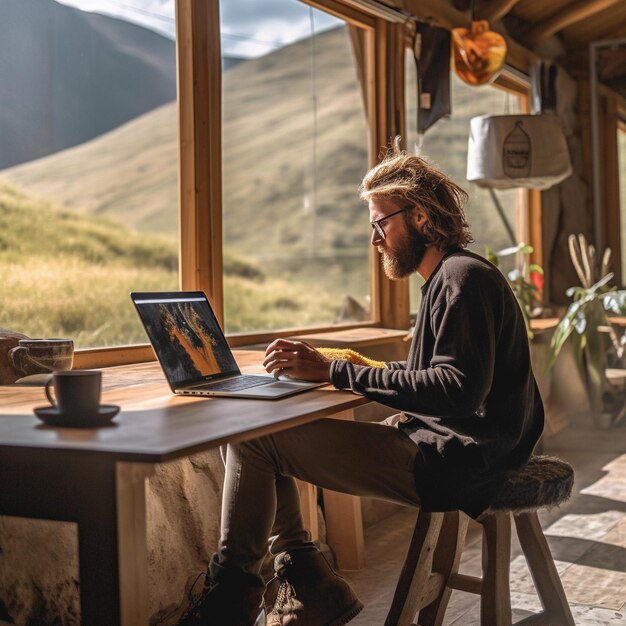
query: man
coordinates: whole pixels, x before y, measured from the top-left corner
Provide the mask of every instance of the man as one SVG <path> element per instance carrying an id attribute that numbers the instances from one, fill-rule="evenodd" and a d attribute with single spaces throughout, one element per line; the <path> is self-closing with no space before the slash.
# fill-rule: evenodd
<path id="1" fill-rule="evenodd" d="M 294 477 L 333 490 L 384 499 L 433 511 L 462 509 L 475 518 L 488 506 L 500 487 L 506 472 L 520 468 L 528 459 L 543 427 L 543 407 L 531 369 L 524 319 L 513 294 L 499 270 L 479 256 L 463 249 L 472 240 L 462 207 L 466 193 L 423 159 L 399 150 L 397 139 L 394 149 L 365 176 L 359 192 L 369 204 L 372 243 L 381 253 L 385 272 L 392 279 L 401 279 L 416 271 L 425 279 L 421 308 L 407 361 L 387 363 L 385 368 L 362 366 L 343 360 L 331 360 L 303 342 L 278 339 L 266 348 L 265 369 L 298 379 L 326 381 L 401 411 L 381 424 L 323 420 L 249 442 L 228 446 L 220 544 L 207 572 L 207 582 L 188 622 L 224 626 L 248 626 L 264 623 L 258 612 L 265 588 L 259 572 L 271 536 L 270 552 L 275 555 L 276 582 L 271 583 L 277 598 L 266 619 L 267 626 L 337 626 L 349 622 L 363 607 L 346 582 L 333 572 L 304 529 Z"/>

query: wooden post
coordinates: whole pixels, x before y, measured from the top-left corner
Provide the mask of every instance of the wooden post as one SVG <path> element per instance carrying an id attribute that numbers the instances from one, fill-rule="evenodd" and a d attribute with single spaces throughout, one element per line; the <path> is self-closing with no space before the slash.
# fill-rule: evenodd
<path id="1" fill-rule="evenodd" d="M 500 511 L 492 514 L 484 515 L 481 520 L 484 530 L 483 555 L 483 571 L 481 605 L 481 624 L 511 624 L 512 618 L 509 581 L 510 569 L 511 525 L 510 513 Z"/>
<path id="2" fill-rule="evenodd" d="M 519 541 L 528 564 L 536 589 L 546 613 L 544 619 L 549 616 L 551 623 L 557 623 L 566 626 L 575 626 L 574 622 L 564 590 L 536 512 L 532 511 L 514 517 Z"/>
<path id="3" fill-rule="evenodd" d="M 146 518 L 146 500 L 145 483 L 147 478 L 154 473 L 154 465 L 146 463 L 131 463 L 117 462 L 116 470 L 118 545 L 121 626 L 147 626 L 149 622 L 148 569 L 148 560 Z"/>
<path id="4" fill-rule="evenodd" d="M 365 561 L 364 556 L 364 542 L 361 503 L 359 497 L 324 489 L 323 495 L 328 543 L 334 553 L 338 568 L 346 570 L 360 570 L 364 568 Z M 333 418 L 354 420 L 354 411 L 350 410 L 332 416 Z"/>
<path id="5" fill-rule="evenodd" d="M 190 290 L 199 289 L 208 293 L 219 321 L 223 323 L 222 252 L 221 119 L 221 66 L 219 2 L 203 0 L 176 0 L 178 97 L 180 162 L 180 258 L 181 288 Z"/>

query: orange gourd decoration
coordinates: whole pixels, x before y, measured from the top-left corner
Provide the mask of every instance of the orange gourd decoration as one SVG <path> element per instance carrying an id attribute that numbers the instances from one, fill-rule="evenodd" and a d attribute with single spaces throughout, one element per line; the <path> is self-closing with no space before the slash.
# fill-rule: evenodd
<path id="1" fill-rule="evenodd" d="M 503 67 L 507 49 L 505 40 L 500 34 L 489 30 L 489 23 L 485 20 L 471 21 L 471 28 L 452 28 L 452 43 L 454 68 L 460 79 L 470 85 L 480 85 L 485 84 L 495 79 Z"/>

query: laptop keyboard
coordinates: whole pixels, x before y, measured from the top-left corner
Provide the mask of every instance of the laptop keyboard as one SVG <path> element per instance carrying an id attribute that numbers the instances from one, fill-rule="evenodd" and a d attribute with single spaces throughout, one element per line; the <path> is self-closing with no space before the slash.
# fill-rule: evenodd
<path id="1" fill-rule="evenodd" d="M 194 390 L 201 389 L 207 389 L 219 391 L 236 391 L 267 384 L 273 381 L 267 376 L 261 376 L 247 375 L 239 377 L 211 383 L 206 385 L 201 385 L 193 388 Z"/>

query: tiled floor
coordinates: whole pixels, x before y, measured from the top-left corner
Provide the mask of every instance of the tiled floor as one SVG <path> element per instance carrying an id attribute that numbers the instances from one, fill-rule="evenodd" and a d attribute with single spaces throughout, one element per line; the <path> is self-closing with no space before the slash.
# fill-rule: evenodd
<path id="1" fill-rule="evenodd" d="M 596 430 L 582 419 L 545 443 L 545 453 L 556 455 L 570 462 L 575 467 L 576 475 L 573 497 L 560 508 L 542 512 L 540 518 L 560 575 L 577 626 L 626 626 L 626 422 L 610 430 Z M 366 606 L 360 616 L 351 622 L 355 626 L 383 626 L 415 520 L 415 512 L 407 509 L 401 511 L 371 527 L 366 534 L 366 553 L 367 567 L 363 572 L 344 572 Z M 540 608 L 526 564 L 514 537 L 511 566 L 511 586 L 514 621 L 522 619 Z M 479 596 L 453 591 L 444 625 L 453 626 L 479 626 Z M 480 541 L 464 552 L 460 572 L 479 575 L 481 570 Z"/>

